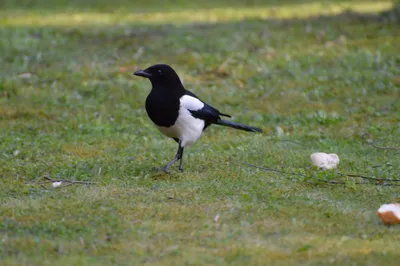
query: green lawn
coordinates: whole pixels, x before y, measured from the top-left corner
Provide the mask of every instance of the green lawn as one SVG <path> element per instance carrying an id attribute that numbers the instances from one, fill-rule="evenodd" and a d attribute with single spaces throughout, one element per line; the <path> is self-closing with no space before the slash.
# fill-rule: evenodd
<path id="1" fill-rule="evenodd" d="M 18 1 L 4 0 L 0 5 L 0 265 L 337 265 L 400 265 L 400 226 L 384 226 L 375 213 L 379 206 L 399 199 L 400 183 L 384 181 L 378 183 L 359 178 L 344 177 L 340 174 L 354 174 L 387 179 L 400 179 L 400 150 L 377 149 L 366 142 L 365 133 L 380 146 L 400 148 L 400 26 L 378 18 L 377 13 L 391 7 L 391 1 L 248 1 L 208 0 L 196 5 L 196 1 L 106 1 L 28 0 Z M 153 127 L 144 109 L 144 102 L 150 88 L 149 81 L 131 75 L 133 71 L 157 63 L 169 63 L 180 74 L 186 87 L 223 112 L 232 114 L 234 120 L 263 128 L 264 134 L 252 134 L 216 126 L 209 128 L 196 144 L 185 152 L 184 173 L 178 173 L 176 164 L 171 175 L 152 172 L 152 168 L 163 165 L 175 155 L 176 143 L 163 136 Z M 308 156 L 317 151 L 337 153 L 341 160 L 338 170 L 322 172 L 312 167 Z M 57 179 L 86 180 L 100 183 L 53 189 L 50 184 L 41 185 L 44 175 Z M 284 172 L 262 171 L 245 163 L 276 169 Z"/>

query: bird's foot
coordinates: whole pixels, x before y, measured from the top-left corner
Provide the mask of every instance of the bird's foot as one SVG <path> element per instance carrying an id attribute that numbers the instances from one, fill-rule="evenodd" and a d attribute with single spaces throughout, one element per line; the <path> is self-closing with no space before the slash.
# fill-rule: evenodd
<path id="1" fill-rule="evenodd" d="M 157 172 L 163 172 L 169 174 L 171 173 L 169 169 L 169 167 L 163 166 L 165 167 L 161 167 L 157 168 L 157 167 L 152 168 L 152 171 Z M 183 173 L 183 169 L 181 168 L 178 169 L 180 173 Z"/>
<path id="2" fill-rule="evenodd" d="M 170 173 L 169 169 L 170 168 L 165 166 L 163 167 L 158 167 L 160 168 L 156 167 L 155 167 L 151 169 L 155 172 L 163 172 L 168 174 Z"/>
<path id="3" fill-rule="evenodd" d="M 162 167 L 158 170 L 165 173 L 170 174 L 169 167 Z"/>

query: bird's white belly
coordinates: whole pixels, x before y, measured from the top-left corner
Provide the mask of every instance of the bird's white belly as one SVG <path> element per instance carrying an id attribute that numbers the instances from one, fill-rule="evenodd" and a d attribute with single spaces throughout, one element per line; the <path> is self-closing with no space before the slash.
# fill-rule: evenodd
<path id="1" fill-rule="evenodd" d="M 205 124 L 203 120 L 194 118 L 188 110 L 184 108 L 180 108 L 178 118 L 173 126 L 169 127 L 161 127 L 157 126 L 158 130 L 162 132 L 165 135 L 172 138 L 176 138 L 180 140 L 182 147 L 189 146 L 193 144 L 201 135 Z"/>

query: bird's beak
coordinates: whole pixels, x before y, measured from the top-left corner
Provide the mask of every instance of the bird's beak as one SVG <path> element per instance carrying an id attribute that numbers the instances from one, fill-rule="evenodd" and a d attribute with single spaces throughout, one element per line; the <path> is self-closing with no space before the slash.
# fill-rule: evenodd
<path id="1" fill-rule="evenodd" d="M 151 74 L 146 72 L 143 70 L 139 70 L 133 73 L 134 75 L 143 77 L 147 78 L 151 78 L 152 76 Z"/>

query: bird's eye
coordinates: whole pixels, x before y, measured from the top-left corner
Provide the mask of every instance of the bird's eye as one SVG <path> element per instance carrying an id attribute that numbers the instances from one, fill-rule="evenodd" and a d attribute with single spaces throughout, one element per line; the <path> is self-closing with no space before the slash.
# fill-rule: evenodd
<path id="1" fill-rule="evenodd" d="M 163 71 L 162 70 L 158 70 L 159 75 L 163 75 Z"/>

